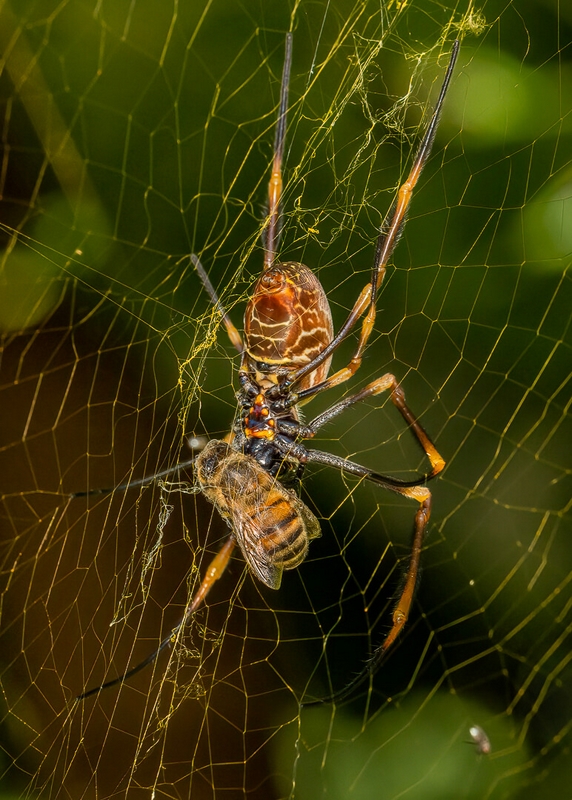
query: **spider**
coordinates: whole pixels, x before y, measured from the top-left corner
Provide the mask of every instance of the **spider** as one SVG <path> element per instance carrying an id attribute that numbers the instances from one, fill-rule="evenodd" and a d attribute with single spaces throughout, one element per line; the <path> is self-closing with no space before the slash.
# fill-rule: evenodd
<path id="1" fill-rule="evenodd" d="M 377 297 L 388 263 L 402 233 L 413 192 L 432 148 L 445 97 L 459 51 L 459 41 L 455 41 L 435 108 L 409 173 L 384 219 L 378 238 L 370 280 L 363 288 L 341 328 L 335 334 L 329 303 L 321 283 L 309 268 L 297 262 L 278 262 L 277 255 L 281 213 L 282 170 L 292 52 L 292 33 L 286 36 L 285 55 L 268 198 L 268 214 L 263 233 L 264 267 L 245 310 L 243 338 L 230 319 L 197 255 L 190 258 L 214 307 L 218 310 L 231 342 L 241 356 L 237 416 L 226 441 L 211 440 L 199 455 L 160 473 L 116 488 L 124 489 L 143 484 L 192 465 L 198 482 L 195 491 L 201 491 L 227 520 L 232 531 L 208 567 L 199 588 L 185 610 L 182 620 L 147 659 L 118 677 L 78 696 L 78 701 L 125 680 L 155 660 L 201 604 L 225 570 L 237 542 L 254 576 L 271 588 L 279 588 L 283 570 L 296 568 L 306 556 L 309 540 L 321 534 L 318 521 L 290 487 L 298 482 L 306 465 L 312 463 L 326 465 L 374 483 L 417 502 L 410 559 L 392 616 L 392 625 L 362 674 L 343 690 L 342 696 L 378 664 L 407 623 L 417 582 L 423 541 L 431 510 L 431 494 L 425 483 L 442 472 L 445 462 L 407 404 L 404 394 L 394 375 L 388 373 L 333 405 L 310 421 L 303 424 L 299 407 L 317 395 L 349 380 L 359 368 L 375 322 Z M 350 460 L 305 446 L 301 441 L 313 438 L 323 426 L 351 406 L 386 391 L 429 460 L 431 471 L 414 480 L 404 481 L 382 475 Z M 332 355 L 363 316 L 358 343 L 350 363 L 328 376 Z"/>

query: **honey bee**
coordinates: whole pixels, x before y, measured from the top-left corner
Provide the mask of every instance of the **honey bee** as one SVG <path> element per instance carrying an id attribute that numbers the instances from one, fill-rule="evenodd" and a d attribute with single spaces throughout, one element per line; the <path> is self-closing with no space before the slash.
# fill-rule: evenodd
<path id="1" fill-rule="evenodd" d="M 203 494 L 216 508 L 219 513 L 228 523 L 245 560 L 255 576 L 269 588 L 276 589 L 280 587 L 283 570 L 291 570 L 300 565 L 307 555 L 309 541 L 321 535 L 319 522 L 313 514 L 292 490 L 286 488 L 259 465 L 253 457 L 233 449 L 231 445 L 219 440 L 211 440 L 197 458 L 195 468 L 197 480 Z"/>

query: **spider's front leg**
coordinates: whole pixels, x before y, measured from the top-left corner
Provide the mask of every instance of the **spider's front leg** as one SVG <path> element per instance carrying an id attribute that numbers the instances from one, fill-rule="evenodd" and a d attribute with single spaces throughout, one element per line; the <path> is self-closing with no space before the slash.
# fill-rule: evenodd
<path id="1" fill-rule="evenodd" d="M 377 242 L 370 282 L 363 288 L 348 317 L 336 335 L 314 360 L 296 370 L 289 378 L 289 385 L 297 384 L 329 358 L 364 314 L 359 340 L 353 356 L 348 364 L 326 379 L 298 393 L 300 402 L 305 401 L 315 394 L 344 382 L 354 375 L 361 365 L 363 354 L 373 330 L 376 316 L 376 307 L 377 295 L 384 279 L 387 266 L 403 232 L 414 191 L 431 152 L 447 92 L 458 56 L 460 44 L 458 40 L 453 43 L 450 59 L 435 108 L 425 133 L 420 143 L 409 174 L 399 188 L 398 193 L 383 222 Z"/>

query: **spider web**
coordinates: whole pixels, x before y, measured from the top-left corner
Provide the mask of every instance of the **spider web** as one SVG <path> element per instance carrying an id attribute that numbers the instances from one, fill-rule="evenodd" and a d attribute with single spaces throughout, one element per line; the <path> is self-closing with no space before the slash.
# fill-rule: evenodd
<path id="1" fill-rule="evenodd" d="M 222 3 L 14 2 L 1 5 L 3 115 L 0 414 L 1 538 L 1 797 L 258 798 L 539 798 L 569 794 L 571 737 L 570 324 L 571 181 L 570 12 L 539 0 L 438 2 Z M 146 658 L 174 626 L 228 530 L 184 474 L 109 494 L 72 498 L 69 493 L 115 486 L 165 469 L 190 456 L 192 444 L 227 433 L 234 417 L 237 359 L 188 259 L 197 252 L 236 324 L 262 263 L 260 241 L 286 30 L 295 31 L 286 156 L 282 257 L 312 265 L 327 291 L 338 327 L 369 277 L 376 234 L 431 112 L 455 36 L 463 43 L 435 145 L 381 293 L 376 329 L 353 388 L 392 370 L 448 464 L 433 488 L 434 508 L 424 548 L 422 578 L 408 625 L 380 669 L 345 702 L 301 707 L 347 686 L 389 629 L 393 600 L 407 557 L 415 508 L 399 497 L 324 469 L 307 470 L 303 497 L 323 526 L 306 562 L 275 593 L 255 583 L 238 556 L 172 647 L 132 680 L 76 705 L 75 696 Z M 321 432 L 317 446 L 406 480 L 427 467 L 387 397 L 348 411 Z M 487 731 L 493 751 L 484 757 L 467 743 L 474 724 Z M 316 414 L 351 389 L 344 386 L 312 402 Z M 339 367 L 352 356 L 352 337 L 335 355 Z"/>

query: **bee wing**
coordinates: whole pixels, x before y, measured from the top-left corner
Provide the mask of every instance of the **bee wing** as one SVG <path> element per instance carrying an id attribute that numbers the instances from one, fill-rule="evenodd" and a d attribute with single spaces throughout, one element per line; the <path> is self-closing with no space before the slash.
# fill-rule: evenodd
<path id="1" fill-rule="evenodd" d="M 283 569 L 281 564 L 275 562 L 271 554 L 263 545 L 264 532 L 251 515 L 247 514 L 238 504 L 233 504 L 231 508 L 230 519 L 235 538 L 249 567 L 256 577 L 269 588 L 278 589 L 281 583 Z"/>
<path id="2" fill-rule="evenodd" d="M 320 524 L 315 516 L 301 499 L 294 495 L 294 506 L 298 512 L 303 521 L 308 540 L 321 537 L 321 528 Z"/>

